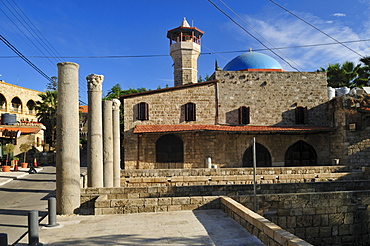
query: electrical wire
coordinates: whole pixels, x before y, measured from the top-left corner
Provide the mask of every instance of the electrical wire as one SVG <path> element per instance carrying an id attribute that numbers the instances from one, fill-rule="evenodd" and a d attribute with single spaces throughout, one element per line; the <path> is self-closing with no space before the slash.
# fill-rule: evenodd
<path id="1" fill-rule="evenodd" d="M 256 30 L 250 25 L 239 15 L 230 7 L 224 2 L 222 0 L 218 0 L 234 14 L 246 25 L 256 33 L 271 46 L 276 50 L 276 47 L 270 42 L 265 38 Z M 279 51 L 281 55 L 282 54 L 285 57 L 290 61 L 295 64 L 295 66 L 299 67 L 302 71 L 302 68 L 296 63 L 285 54 L 281 51 Z"/>
<path id="2" fill-rule="evenodd" d="M 315 26 L 311 24 L 302 18 L 298 16 L 282 6 L 272 0 L 268 0 L 274 4 L 287 12 L 305 23 L 323 34 L 349 50 L 361 57 L 365 57 L 364 56 L 347 46 L 333 37 L 321 30 Z"/>
<path id="3" fill-rule="evenodd" d="M 40 69 L 34 64 L 18 50 L 9 42 L 1 35 L 0 36 L 0 40 L 15 53 L 23 60 L 34 69 L 41 75 L 49 81 L 52 82 L 54 81 Z"/>
<path id="4" fill-rule="evenodd" d="M 168 57 L 169 55 L 160 54 L 156 55 L 126 55 L 92 56 L 59 56 L 56 58 L 65 59 L 111 59 L 134 58 L 141 58 L 164 57 Z M 336 42 L 334 43 L 328 43 L 312 44 L 293 46 L 266 48 L 252 49 L 255 51 L 263 51 L 272 49 L 273 50 L 291 49 L 302 48 L 316 47 L 334 45 L 340 45 Z M 201 55 L 209 55 L 227 53 L 235 53 L 248 52 L 248 49 L 244 50 L 222 51 L 214 51 L 207 47 L 202 44 L 202 48 L 203 47 L 211 51 L 212 52 L 202 52 Z M 340 43 L 348 43 L 369 42 L 370 39 L 363 39 L 361 40 L 344 41 Z M 0 56 L 0 59 L 4 59 L 19 58 L 19 56 Z M 27 56 L 29 58 L 33 58 L 38 59 L 49 58 L 44 56 Z"/>
<path id="5" fill-rule="evenodd" d="M 209 2 L 217 9 L 227 17 L 235 24 L 241 28 L 241 29 L 247 33 L 256 40 L 262 45 L 286 63 L 292 68 L 297 71 L 299 72 L 299 70 L 293 66 L 287 61 L 282 57 L 267 46 L 256 37 L 247 30 L 237 22 L 230 16 L 215 4 L 213 1 L 209 0 L 207 1 Z"/>

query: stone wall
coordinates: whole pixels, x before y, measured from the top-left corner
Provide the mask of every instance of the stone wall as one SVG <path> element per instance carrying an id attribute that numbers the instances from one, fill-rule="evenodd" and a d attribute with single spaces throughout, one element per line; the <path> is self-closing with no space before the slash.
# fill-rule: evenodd
<path id="1" fill-rule="evenodd" d="M 370 104 L 370 96 L 364 95 L 345 95 L 339 98 L 335 98 L 330 101 L 329 114 L 331 118 L 332 126 L 336 128 L 335 132 L 330 136 L 331 154 L 332 159 L 338 159 L 340 164 L 343 164 L 359 168 L 366 166 L 370 166 L 369 158 L 370 160 L 370 111 L 361 111 L 360 107 L 364 107 Z"/>
<path id="2" fill-rule="evenodd" d="M 205 82 L 179 88 L 167 88 L 142 94 L 139 96 L 129 96 L 123 98 L 124 118 L 124 140 L 123 142 L 125 154 L 125 168 L 129 169 L 138 168 L 154 168 L 146 163 L 153 163 L 153 158 L 155 158 L 155 152 L 150 144 L 153 144 L 140 136 L 133 134 L 133 128 L 137 125 L 161 125 L 184 124 L 214 124 L 216 112 L 215 83 Z M 185 122 L 185 104 L 189 102 L 196 103 L 196 121 Z M 143 102 L 148 103 L 149 113 L 149 120 L 138 120 L 138 103 Z M 150 136 L 144 136 L 148 138 L 153 138 Z M 145 151 L 144 156 L 142 151 Z"/>
<path id="3" fill-rule="evenodd" d="M 369 215 L 370 193 L 369 189 L 365 191 L 360 191 L 317 192 L 308 193 L 286 194 L 272 194 L 258 195 L 258 200 L 259 214 L 263 214 L 266 218 L 297 236 L 306 240 L 314 245 L 368 245 L 370 237 L 369 227 L 370 223 Z M 252 208 L 255 200 L 251 196 L 232 197 L 245 206 Z"/>
<path id="4" fill-rule="evenodd" d="M 307 107 L 308 111 L 308 125 L 328 125 L 327 109 L 325 104 L 328 100 L 327 93 L 327 82 L 326 73 L 322 72 L 264 72 L 236 71 L 232 72 L 228 71 L 216 71 L 214 75 L 214 79 L 218 80 L 219 102 L 219 123 L 224 124 L 238 124 L 238 108 L 242 106 L 250 107 L 250 115 L 251 125 L 295 125 L 295 108 L 298 106 Z"/>
<path id="5" fill-rule="evenodd" d="M 253 137 L 255 137 L 257 142 L 263 145 L 270 153 L 273 166 L 284 166 L 285 154 L 290 146 L 300 140 L 307 142 L 315 148 L 317 155 L 317 160 L 320 165 L 331 165 L 331 159 L 329 155 L 329 143 L 327 140 L 329 137 L 328 133 L 304 135 L 285 135 L 281 134 L 267 135 L 252 135 L 240 133 L 212 132 L 204 131 L 206 132 L 194 132 L 172 133 L 181 138 L 184 144 L 184 163 L 179 164 L 177 168 L 206 168 L 205 157 L 212 157 L 212 164 L 218 165 L 218 167 L 225 167 L 229 168 L 236 167 L 242 167 L 244 152 L 252 145 Z M 141 136 L 127 133 L 125 143 L 125 169 L 130 168 L 129 163 L 135 163 L 135 167 L 144 169 L 165 168 L 173 168 L 176 166 L 161 166 L 156 161 L 156 142 L 158 138 L 164 135 L 163 133 L 156 133 L 140 135 Z M 135 157 L 139 159 L 139 162 L 128 162 L 129 159 L 134 159 Z"/>
<path id="6" fill-rule="evenodd" d="M 121 187 L 138 187 L 161 186 L 186 186 L 209 185 L 223 185 L 246 184 L 253 184 L 253 168 L 227 168 L 223 169 L 174 169 L 168 170 L 164 169 L 146 170 L 141 169 L 131 170 L 121 170 Z M 275 168 L 257 168 L 256 182 L 259 184 L 286 183 L 322 182 L 340 180 L 363 180 L 367 177 L 364 172 L 349 172 L 348 167 L 342 166 L 322 166 L 320 167 L 313 167 L 309 169 L 301 167 L 291 168 L 287 167 Z"/>
<path id="7" fill-rule="evenodd" d="M 369 217 L 370 191 L 366 190 L 369 186 L 369 181 L 334 181 L 336 182 L 277 184 L 261 184 L 257 186 L 258 213 L 282 228 L 314 245 L 366 245 L 370 239 L 369 234 L 370 221 Z M 209 209 L 220 208 L 219 196 L 227 196 L 249 208 L 254 207 L 253 185 L 225 185 L 211 186 L 167 187 L 120 188 L 89 188 L 81 190 L 81 213 L 89 214 L 108 214 L 149 212 L 200 209 Z"/>
<path id="8" fill-rule="evenodd" d="M 232 218 L 251 233 L 259 239 L 266 245 L 271 246 L 279 245 L 302 246 L 306 246 L 311 245 L 300 238 L 290 233 L 263 217 L 230 198 L 226 197 L 221 197 L 221 208 Z"/>
<path id="9" fill-rule="evenodd" d="M 295 125 L 295 108 L 300 106 L 308 108 L 308 125 L 328 126 L 326 74 L 321 72 L 306 73 L 286 72 L 254 72 L 238 71 L 234 72 L 216 71 L 213 76 L 216 80 L 130 95 L 122 96 L 124 111 L 124 151 L 125 169 L 182 168 L 196 168 L 205 167 L 205 158 L 210 156 L 213 163 L 222 167 L 241 167 L 243 155 L 246 149 L 252 145 L 252 136 L 270 152 L 273 166 L 283 166 L 287 149 L 297 141 L 302 140 L 313 146 L 317 152 L 318 162 L 322 165 L 330 165 L 331 161 L 328 138 L 328 133 L 304 134 L 279 134 L 269 133 L 265 135 L 251 135 L 241 132 L 237 133 L 196 131 L 192 132 L 174 132 L 184 143 L 184 163 L 161 164 L 156 162 L 155 144 L 157 139 L 168 132 L 139 134 L 133 134 L 133 130 L 136 125 L 208 124 L 239 125 L 239 108 L 243 106 L 250 107 L 250 125 Z M 185 112 L 184 105 L 189 102 L 196 103 L 196 121 L 185 121 Z M 149 110 L 149 120 L 138 120 L 138 105 L 141 101 L 147 103 Z"/>
<path id="10" fill-rule="evenodd" d="M 17 120 L 18 121 L 23 119 L 27 119 L 31 121 L 36 121 L 36 112 L 31 109 L 31 110 L 27 107 L 27 103 L 37 104 L 35 103 L 40 100 L 40 96 L 39 98 L 38 94 L 43 93 L 42 92 L 29 89 L 14 85 L 10 84 L 0 81 L 0 94 L 5 97 L 6 105 L 0 105 L 0 114 L 5 113 L 16 114 Z M 16 109 L 12 109 L 12 100 L 16 97 L 20 98 L 21 103 L 21 107 Z"/>

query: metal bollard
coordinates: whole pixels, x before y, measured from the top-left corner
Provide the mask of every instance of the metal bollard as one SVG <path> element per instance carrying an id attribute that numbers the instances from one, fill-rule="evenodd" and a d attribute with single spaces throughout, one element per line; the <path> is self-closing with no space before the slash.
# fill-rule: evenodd
<path id="1" fill-rule="evenodd" d="M 8 246 L 8 241 L 7 234 L 5 233 L 0 233 L 0 246 Z"/>
<path id="2" fill-rule="evenodd" d="M 50 197 L 48 200 L 48 225 L 45 226 L 50 227 L 58 226 L 60 224 L 56 223 L 56 198 L 54 197 Z"/>
<path id="3" fill-rule="evenodd" d="M 39 227 L 38 220 L 39 214 L 37 210 L 33 210 L 28 212 L 28 238 L 29 244 L 27 245 L 35 246 L 39 244 Z"/>

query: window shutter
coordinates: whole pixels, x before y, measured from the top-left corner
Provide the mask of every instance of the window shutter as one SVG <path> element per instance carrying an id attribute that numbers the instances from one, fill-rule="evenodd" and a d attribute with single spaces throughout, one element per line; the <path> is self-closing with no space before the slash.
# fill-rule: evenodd
<path id="1" fill-rule="evenodd" d="M 250 124 L 250 108 L 248 107 L 243 106 L 239 108 L 239 124 Z"/>
<path id="2" fill-rule="evenodd" d="M 149 111 L 148 104 L 144 102 L 140 102 L 138 106 L 139 106 L 138 109 L 138 119 L 141 120 L 148 120 L 149 118 Z"/>
<path id="3" fill-rule="evenodd" d="M 192 103 L 188 103 L 186 104 L 185 105 L 185 121 L 195 121 L 196 119 L 196 104 Z"/>

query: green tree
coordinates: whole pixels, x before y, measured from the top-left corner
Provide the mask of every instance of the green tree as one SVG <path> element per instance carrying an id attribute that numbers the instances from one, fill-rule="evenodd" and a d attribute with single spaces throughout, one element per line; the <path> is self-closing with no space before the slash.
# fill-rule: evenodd
<path id="1" fill-rule="evenodd" d="M 38 121 L 44 125 L 46 129 L 45 132 L 45 142 L 49 144 L 52 148 L 53 147 L 55 146 L 56 134 L 56 130 L 57 96 L 57 91 L 53 90 L 54 91 L 47 91 L 44 93 L 38 94 L 42 101 L 38 101 L 36 107 L 37 113 L 36 115 L 38 119 Z"/>
<path id="2" fill-rule="evenodd" d="M 58 86 L 58 78 L 55 76 L 51 77 L 52 81 L 48 82 L 46 85 L 46 90 L 52 90 L 50 91 L 57 90 Z"/>
<path id="3" fill-rule="evenodd" d="M 363 70 L 362 64 L 357 64 L 356 66 L 353 62 L 349 61 L 344 62 L 346 63 L 340 64 L 341 63 L 329 64 L 328 63 L 327 68 L 320 68 L 319 71 L 323 71 L 327 72 L 327 77 L 328 85 L 335 88 L 339 87 L 343 87 L 345 86 L 350 88 L 363 85 L 364 80 L 362 76 Z"/>
<path id="4" fill-rule="evenodd" d="M 203 82 L 211 80 L 210 79 L 210 77 L 207 73 L 206 75 L 203 80 L 203 78 L 200 74 L 200 77 L 199 75 L 198 82 Z"/>
<path id="5" fill-rule="evenodd" d="M 121 86 L 120 84 L 116 84 L 111 88 L 103 99 L 104 100 L 110 100 L 116 98 L 117 100 L 120 96 L 128 94 L 132 94 L 136 93 L 143 92 L 147 91 L 147 89 L 143 87 L 141 88 L 136 88 L 138 89 L 131 88 L 127 90 L 122 90 Z"/>

